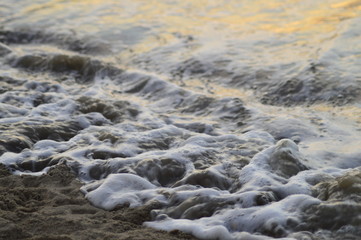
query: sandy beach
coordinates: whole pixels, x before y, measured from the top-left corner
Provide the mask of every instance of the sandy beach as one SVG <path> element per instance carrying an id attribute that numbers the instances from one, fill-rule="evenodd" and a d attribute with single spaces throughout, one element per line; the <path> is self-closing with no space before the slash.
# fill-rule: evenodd
<path id="1" fill-rule="evenodd" d="M 172 240 L 189 239 L 196 239 L 189 235 L 176 231 L 168 233 L 147 228 L 141 226 L 144 221 L 150 220 L 149 215 L 150 207 L 142 207 L 134 209 L 122 208 L 112 211 L 106 211 L 94 207 L 87 202 L 79 189 L 82 185 L 75 177 L 65 165 L 59 165 L 52 169 L 46 174 L 39 177 L 23 175 L 24 176 L 11 175 L 5 167 L 1 164 L 0 169 L 0 239 L 64 240 L 79 239 L 142 239 L 146 240 L 153 239 L 168 239 Z"/>

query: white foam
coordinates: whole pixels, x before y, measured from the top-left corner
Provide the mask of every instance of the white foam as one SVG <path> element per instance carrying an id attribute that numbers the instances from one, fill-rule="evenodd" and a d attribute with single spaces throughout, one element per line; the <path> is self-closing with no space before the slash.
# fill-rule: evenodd
<path id="1" fill-rule="evenodd" d="M 42 104 L 37 107 L 32 109 L 29 114 L 30 117 L 34 117 L 46 115 L 52 114 L 51 115 L 52 118 L 56 118 L 64 120 L 69 120 L 68 116 L 72 114 L 76 109 L 76 105 L 74 101 L 70 99 L 65 99 L 59 101 L 55 103 L 52 103 Z"/>
<path id="2" fill-rule="evenodd" d="M 86 185 L 82 187 L 82 191 L 85 192 L 85 197 L 95 206 L 108 210 L 112 210 L 118 205 L 127 204 L 131 207 L 141 206 L 145 201 L 150 199 L 155 196 L 154 191 L 147 191 L 157 187 L 146 180 L 136 175 L 130 174 L 111 174 L 104 180 L 101 183 L 97 182 L 93 184 Z"/>
<path id="3" fill-rule="evenodd" d="M 261 207 L 226 209 L 215 214 L 211 217 L 207 217 L 191 221 L 183 219 L 172 219 L 166 216 L 161 220 L 153 222 L 146 222 L 145 225 L 151 227 L 167 231 L 180 230 L 192 234 L 201 239 L 242 239 L 246 236 L 251 237 L 248 239 L 257 239 L 257 236 L 243 233 L 244 232 L 253 233 L 257 231 L 272 232 L 275 234 L 287 233 L 287 225 L 291 221 L 297 221 L 297 217 L 301 210 L 312 205 L 321 203 L 320 201 L 307 195 L 293 195 L 280 201 Z M 266 239 L 268 238 L 262 235 L 262 239 Z"/>
<path id="4" fill-rule="evenodd" d="M 123 173 L 110 175 L 105 179 L 86 185 L 82 189 L 89 201 L 96 206 L 110 210 L 119 205 L 127 204 L 131 207 L 140 206 L 154 200 L 161 202 L 166 207 L 162 210 L 153 210 L 152 214 L 156 221 L 144 223 L 147 226 L 168 231 L 179 230 L 190 233 L 201 239 L 242 239 L 242 237 L 249 237 L 249 239 L 259 239 L 255 232 L 286 236 L 292 232 L 292 224 L 299 222 L 300 215 L 305 208 L 321 202 L 311 196 L 311 187 L 320 181 L 332 177 L 336 174 L 335 170 L 304 170 L 289 178 L 280 177 L 270 166 L 270 161 L 280 149 L 288 149 L 294 155 L 300 157 L 297 146 L 292 142 L 283 140 L 257 154 L 248 165 L 239 171 L 238 181 L 242 184 L 239 191 L 232 193 L 214 188 L 205 188 L 200 186 L 184 185 L 174 188 L 160 188 L 141 177 L 131 174 Z M 208 217 L 202 217 L 196 220 L 180 219 L 172 219 L 166 215 L 172 212 L 178 216 L 174 211 L 184 211 L 184 213 L 198 209 L 203 212 L 205 201 L 210 204 L 219 203 L 221 207 Z M 204 136 L 187 142 L 183 147 L 197 143 L 199 147 L 210 146 L 215 146 L 216 141 L 210 140 L 204 141 Z M 224 164 L 214 165 L 208 169 L 216 174 L 228 174 Z M 257 206 L 258 197 L 264 198 L 263 206 Z M 142 158 L 129 158 L 125 161 L 139 162 Z M 118 163 L 125 160 L 113 160 L 114 166 Z M 179 203 L 189 201 L 180 207 Z M 284 198 L 277 201 L 277 197 Z M 272 195 L 274 190 L 277 196 Z M 330 176 L 329 172 L 335 172 Z M 201 197 L 205 197 L 203 201 Z"/>

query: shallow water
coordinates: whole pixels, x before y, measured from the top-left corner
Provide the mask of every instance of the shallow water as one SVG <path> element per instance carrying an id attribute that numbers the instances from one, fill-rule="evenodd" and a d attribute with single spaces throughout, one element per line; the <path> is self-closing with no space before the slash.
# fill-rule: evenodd
<path id="1" fill-rule="evenodd" d="M 0 162 L 10 167 L 17 174 L 42 174 L 54 165 L 64 162 L 74 170 L 85 184 L 82 190 L 89 201 L 96 206 L 109 210 L 121 205 L 132 207 L 147 205 L 156 206 L 152 213 L 153 221 L 144 224 L 158 229 L 183 231 L 203 239 L 259 239 L 272 238 L 309 239 L 357 239 L 361 234 L 360 216 L 361 128 L 361 42 L 361 1 L 261 1 L 82 1 L 3 1 L 0 5 L 0 128 Z"/>

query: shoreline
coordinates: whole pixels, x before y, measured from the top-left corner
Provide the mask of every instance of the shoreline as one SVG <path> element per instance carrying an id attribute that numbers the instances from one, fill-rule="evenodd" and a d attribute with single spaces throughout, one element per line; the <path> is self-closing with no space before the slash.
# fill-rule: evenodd
<path id="1" fill-rule="evenodd" d="M 0 164 L 0 239 L 64 240 L 83 239 L 123 239 L 156 240 L 160 239 L 179 240 L 196 240 L 197 238 L 179 231 L 167 232 L 144 227 L 141 223 L 150 220 L 150 207 L 141 207 L 132 209 L 126 208 L 119 208 L 113 211 L 106 211 L 92 206 L 84 197 L 80 190 L 82 184 L 75 176 L 65 164 L 60 164 L 49 170 L 48 173 L 38 177 L 26 175 L 20 176 L 16 175 L 12 175 L 4 165 Z"/>

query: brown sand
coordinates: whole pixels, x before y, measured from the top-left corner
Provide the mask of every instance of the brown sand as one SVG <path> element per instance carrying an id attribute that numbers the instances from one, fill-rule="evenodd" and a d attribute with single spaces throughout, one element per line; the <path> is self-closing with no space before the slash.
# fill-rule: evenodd
<path id="1" fill-rule="evenodd" d="M 106 211 L 94 207 L 87 201 L 79 190 L 82 185 L 75 177 L 65 165 L 59 165 L 49 171 L 49 173 L 39 177 L 29 176 L 19 176 L 11 175 L 5 167 L 0 164 L 0 239 L 66 240 L 73 239 L 136 239 L 153 240 L 166 239 L 172 240 L 187 239 L 197 239 L 189 235 L 176 231 L 169 233 L 148 228 L 142 227 L 144 221 L 150 220 L 149 215 L 151 207 L 144 207 L 133 209 L 125 208 L 121 208 L 114 211 Z"/>

